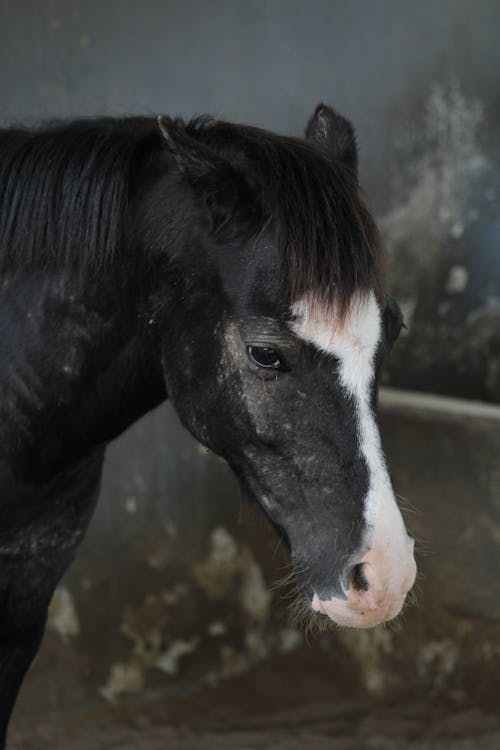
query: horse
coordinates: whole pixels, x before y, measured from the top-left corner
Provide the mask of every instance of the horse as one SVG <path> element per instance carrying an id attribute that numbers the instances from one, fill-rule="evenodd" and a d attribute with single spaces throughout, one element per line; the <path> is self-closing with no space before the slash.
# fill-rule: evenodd
<path id="1" fill-rule="evenodd" d="M 106 445 L 139 418 L 169 397 L 184 426 L 197 440 L 225 459 L 288 545 L 301 601 L 312 618 L 351 627 L 368 628 L 397 616 L 416 576 L 413 546 L 396 503 L 377 428 L 377 390 L 383 361 L 402 328 L 401 311 L 385 290 L 381 240 L 358 182 L 356 141 L 352 124 L 327 105 L 319 104 L 300 138 L 202 116 L 189 121 L 169 116 L 84 119 L 0 130 L 0 487 L 0 746 L 4 747 L 7 725 L 23 678 L 42 640 L 48 605 L 56 585 L 76 554 L 96 504 Z"/>

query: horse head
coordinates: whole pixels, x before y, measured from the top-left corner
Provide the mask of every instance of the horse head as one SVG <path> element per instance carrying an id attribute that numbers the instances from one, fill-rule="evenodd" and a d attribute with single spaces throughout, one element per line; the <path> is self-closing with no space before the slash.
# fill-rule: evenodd
<path id="1" fill-rule="evenodd" d="M 314 617 L 347 626 L 370 627 L 397 616 L 416 576 L 412 539 L 408 535 L 396 502 L 381 445 L 376 414 L 378 383 L 383 362 L 403 323 L 398 305 L 384 294 L 379 236 L 358 185 L 355 135 L 349 122 L 321 104 L 308 123 L 304 139 L 285 138 L 254 128 L 206 120 L 185 123 L 165 118 L 160 119 L 169 178 L 183 201 L 169 217 L 169 233 L 183 240 L 166 248 L 174 292 L 170 297 L 162 351 L 166 389 L 185 426 L 204 444 L 224 457 L 288 543 L 304 608 Z M 158 180 L 154 214 L 168 203 L 170 194 Z"/>

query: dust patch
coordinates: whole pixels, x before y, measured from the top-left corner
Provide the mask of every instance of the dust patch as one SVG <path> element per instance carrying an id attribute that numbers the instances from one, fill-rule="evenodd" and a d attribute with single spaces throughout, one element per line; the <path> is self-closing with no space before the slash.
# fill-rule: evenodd
<path id="1" fill-rule="evenodd" d="M 115 703 L 117 698 L 123 694 L 136 694 L 142 692 L 145 686 L 145 682 L 144 671 L 139 664 L 129 663 L 117 663 L 111 666 L 109 677 L 106 684 L 99 689 L 99 692 L 104 699 L 111 703 Z"/>
<path id="2" fill-rule="evenodd" d="M 48 629 L 58 633 L 63 640 L 80 635 L 80 624 L 73 598 L 69 590 L 64 587 L 58 587 L 54 593 L 49 608 L 47 625 Z"/>
<path id="3" fill-rule="evenodd" d="M 463 235 L 467 226 L 476 220 L 486 192 L 490 201 L 496 200 L 494 191 L 484 187 L 491 170 L 480 143 L 479 131 L 484 119 L 484 108 L 480 101 L 467 99 L 456 82 L 450 85 L 435 85 L 427 101 L 423 121 L 417 125 L 402 148 L 401 163 L 407 165 L 396 178 L 399 192 L 405 195 L 404 199 L 379 220 L 390 257 L 391 276 L 395 281 L 399 296 L 411 301 L 415 285 L 415 273 L 425 273 L 439 253 L 446 238 L 458 239 Z M 459 287 L 464 288 L 463 272 L 451 280 L 454 292 Z M 408 257 L 414 270 L 408 273 Z"/>
<path id="4" fill-rule="evenodd" d="M 288 627 L 282 629 L 279 634 L 279 639 L 278 644 L 279 650 L 283 653 L 288 653 L 298 648 L 304 644 L 304 635 L 302 631 L 295 627 Z"/>
<path id="5" fill-rule="evenodd" d="M 188 595 L 189 591 L 188 587 L 185 583 L 179 582 L 172 589 L 166 590 L 161 592 L 161 598 L 164 603 L 169 606 L 173 606 L 177 604 Z"/>
<path id="6" fill-rule="evenodd" d="M 250 549 L 245 546 L 239 546 L 229 532 L 224 527 L 218 527 L 212 532 L 209 551 L 205 560 L 194 567 L 193 575 L 196 581 L 209 600 L 239 602 L 245 630 L 242 644 L 237 647 L 226 642 L 221 643 L 219 651 L 219 663 L 207 676 L 206 682 L 215 686 L 222 680 L 244 672 L 252 665 L 268 656 L 276 646 L 276 637 L 270 636 L 266 629 L 268 625 L 272 596 L 266 584 L 261 568 L 254 558 Z M 221 621 L 216 621 L 209 626 L 208 633 L 213 638 L 229 634 L 227 624 Z"/>
<path id="7" fill-rule="evenodd" d="M 456 670 L 460 656 L 458 652 L 458 644 L 454 641 L 450 639 L 443 639 L 441 640 L 434 640 L 427 643 L 420 648 L 417 666 L 419 676 L 430 680 L 435 690 L 443 687 Z"/>
<path id="8" fill-rule="evenodd" d="M 171 589 L 158 593 L 146 594 L 142 603 L 137 607 L 128 606 L 124 610 L 120 627 L 120 632 L 133 643 L 129 660 L 112 666 L 106 684 L 99 689 L 100 694 L 109 702 L 115 702 L 120 695 L 143 692 L 146 685 L 147 669 L 158 669 L 169 675 L 176 675 L 179 671 L 181 659 L 196 650 L 201 642 L 196 636 L 190 639 L 173 639 L 171 632 L 172 607 L 180 603 L 190 592 L 185 583 L 179 583 Z"/>
<path id="9" fill-rule="evenodd" d="M 178 640 L 172 643 L 169 648 L 157 658 L 153 666 L 170 675 L 174 675 L 178 673 L 179 669 L 179 662 L 182 657 L 193 652 L 196 649 L 200 642 L 198 638 L 193 638 L 189 640 Z"/>
<path id="10" fill-rule="evenodd" d="M 458 294 L 463 292 L 467 286 L 468 282 L 468 272 L 466 268 L 459 265 L 455 265 L 450 269 L 445 289 L 448 294 Z"/>
<path id="11" fill-rule="evenodd" d="M 172 677 L 180 674 L 183 661 L 195 652 L 205 651 L 215 663 L 205 677 L 207 683 L 216 684 L 225 678 L 238 674 L 269 655 L 274 649 L 287 650 L 298 642 L 294 632 L 272 635 L 268 631 L 272 595 L 268 588 L 261 568 L 248 547 L 239 544 L 226 528 L 219 526 L 211 532 L 207 557 L 190 568 L 191 582 L 180 581 L 169 589 L 145 595 L 139 606 L 125 606 L 120 625 L 120 632 L 133 644 L 128 660 L 113 665 L 106 682 L 98 691 L 106 701 L 115 702 L 122 695 L 141 692 L 145 689 L 148 669 L 157 669 Z M 188 597 L 198 597 L 216 603 L 223 613 L 230 604 L 232 613 L 236 609 L 241 631 L 235 629 L 235 613 L 228 622 L 224 617 L 202 623 L 199 633 L 176 633 L 176 607 L 183 607 Z"/>
<path id="12" fill-rule="evenodd" d="M 338 631 L 338 638 L 348 650 L 351 656 L 359 665 L 366 688 L 374 694 L 381 694 L 390 687 L 390 674 L 384 661 L 387 656 L 393 654 L 393 636 L 390 630 L 382 625 L 370 630 L 343 629 Z"/>
<path id="13" fill-rule="evenodd" d="M 223 622 L 219 621 L 215 621 L 209 624 L 208 633 L 211 637 L 216 638 L 226 635 L 227 631 L 227 626 Z"/>
<path id="14" fill-rule="evenodd" d="M 209 599 L 218 600 L 232 594 L 236 594 L 245 613 L 252 623 L 264 622 L 268 617 L 271 601 L 271 594 L 267 587 L 260 567 L 255 560 L 250 550 L 244 546 L 239 548 L 233 538 L 225 528 L 219 527 L 212 532 L 208 557 L 194 567 L 194 577 Z"/>

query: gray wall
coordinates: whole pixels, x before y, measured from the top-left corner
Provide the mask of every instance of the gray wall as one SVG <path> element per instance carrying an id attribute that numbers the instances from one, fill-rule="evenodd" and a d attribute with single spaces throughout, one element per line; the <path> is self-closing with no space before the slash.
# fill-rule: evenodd
<path id="1" fill-rule="evenodd" d="M 4 123 L 16 119 L 34 119 L 104 113 L 166 112 L 187 115 L 206 112 L 290 133 L 300 133 L 315 104 L 321 99 L 333 104 L 354 121 L 358 131 L 364 180 L 373 203 L 380 212 L 391 206 L 391 173 L 397 165 L 400 147 L 424 108 L 433 86 L 458 81 L 466 97 L 488 104 L 488 118 L 499 114 L 499 6 L 495 0 L 375 0 L 310 0 L 214 0 L 106 0 L 2 0 L 0 7 L 0 78 L 2 89 L 0 116 Z"/>

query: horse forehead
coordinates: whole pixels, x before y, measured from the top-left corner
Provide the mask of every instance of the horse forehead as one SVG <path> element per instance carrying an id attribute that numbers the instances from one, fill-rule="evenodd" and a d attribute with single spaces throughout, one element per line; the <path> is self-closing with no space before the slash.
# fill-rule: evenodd
<path id="1" fill-rule="evenodd" d="M 318 302 L 310 295 L 305 295 L 292 305 L 292 320 L 290 325 L 295 334 L 321 351 L 339 358 L 354 365 L 361 360 L 367 365 L 372 363 L 381 337 L 381 312 L 373 291 L 366 294 L 357 293 L 352 296 L 346 315 L 341 318 L 334 304 L 328 305 Z"/>

